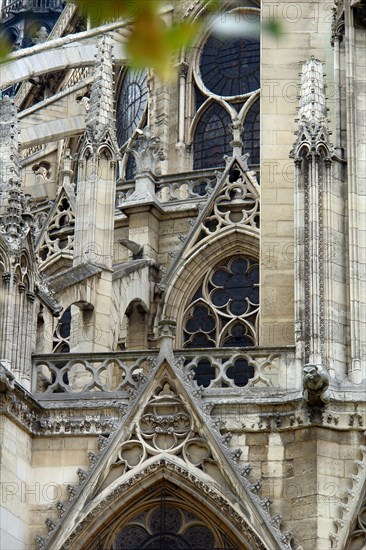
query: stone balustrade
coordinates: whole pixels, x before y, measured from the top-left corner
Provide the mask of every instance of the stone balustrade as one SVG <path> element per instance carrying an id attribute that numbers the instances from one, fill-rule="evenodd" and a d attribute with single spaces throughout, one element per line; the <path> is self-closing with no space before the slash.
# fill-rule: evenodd
<path id="1" fill-rule="evenodd" d="M 128 398 L 156 365 L 157 349 L 131 352 L 51 354 L 33 355 L 32 393 L 39 399 L 57 399 L 61 400 L 80 397 L 93 399 L 118 396 Z M 238 348 L 192 349 L 178 350 L 174 352 L 175 359 L 183 374 L 194 380 L 198 386 L 202 387 L 203 396 L 211 397 L 218 396 L 224 391 L 230 394 L 237 395 L 252 388 L 261 389 L 286 387 L 287 374 L 294 362 L 294 348 Z"/>

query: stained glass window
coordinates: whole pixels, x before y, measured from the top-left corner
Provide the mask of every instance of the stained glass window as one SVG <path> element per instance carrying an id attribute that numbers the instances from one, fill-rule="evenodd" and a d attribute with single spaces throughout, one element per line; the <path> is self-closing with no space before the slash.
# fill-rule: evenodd
<path id="1" fill-rule="evenodd" d="M 70 344 L 71 322 L 71 307 L 68 307 L 64 312 L 60 319 L 54 332 L 53 339 L 53 353 L 68 353 L 70 350 Z"/>
<path id="2" fill-rule="evenodd" d="M 218 104 L 214 103 L 203 113 L 197 125 L 194 141 L 194 169 L 218 167 L 224 165 L 224 155 L 229 154 L 231 150 L 230 143 L 232 136 L 230 129 L 230 117 L 227 111 Z"/>
<path id="3" fill-rule="evenodd" d="M 134 71 L 130 70 L 126 74 L 122 84 L 117 103 L 116 119 L 117 133 L 117 142 L 120 147 L 127 142 L 139 124 L 145 111 L 148 96 L 147 83 L 147 74 L 145 70 Z"/>
<path id="4" fill-rule="evenodd" d="M 223 156 L 232 154 L 231 141 L 239 141 L 239 136 L 235 131 L 235 127 L 230 127 L 236 116 L 233 111 L 240 112 L 242 106 L 248 101 L 252 101 L 257 94 L 260 87 L 260 42 L 259 37 L 225 38 L 211 34 L 204 44 L 199 60 L 199 66 L 195 78 L 195 107 L 197 111 L 210 97 L 213 102 L 199 117 L 193 140 L 194 151 L 193 160 L 193 169 L 200 169 L 225 166 Z M 259 111 L 259 101 L 256 101 L 244 118 L 240 115 L 240 122 L 243 126 L 244 145 L 242 153 L 250 153 L 249 164 L 259 164 L 259 147 L 260 141 L 259 126 L 260 122 Z M 232 15 L 238 23 L 243 17 L 259 23 L 259 10 L 248 12 L 233 9 Z"/>
<path id="5" fill-rule="evenodd" d="M 223 40 L 212 35 L 207 41 L 203 49 L 200 62 L 200 71 L 203 82 L 208 90 L 220 96 L 233 96 L 242 95 L 253 91 L 259 88 L 260 84 L 260 44 L 258 40 L 245 38 L 233 40 Z"/>
<path id="6" fill-rule="evenodd" d="M 117 550 L 154 550 L 161 548 L 172 550 L 182 550 L 187 549 L 195 550 L 212 549 L 217 548 L 215 537 L 210 528 L 205 525 L 201 518 L 176 506 L 163 504 L 163 507 L 156 507 L 152 512 L 147 512 L 135 517 L 121 530 L 116 539 L 114 547 Z"/>
<path id="7" fill-rule="evenodd" d="M 240 256 L 231 259 L 219 265 L 207 274 L 186 310 L 184 318 L 184 348 L 235 347 L 244 347 L 256 345 L 256 320 L 259 308 L 259 266 L 256 260 Z M 203 376 L 207 373 L 202 371 Z"/>
<path id="8" fill-rule="evenodd" d="M 249 160 L 249 164 L 259 164 L 260 160 L 260 103 L 258 99 L 252 106 L 249 110 L 245 118 L 244 123 L 243 134 L 242 139 L 244 143 L 244 151 L 250 154 Z"/>

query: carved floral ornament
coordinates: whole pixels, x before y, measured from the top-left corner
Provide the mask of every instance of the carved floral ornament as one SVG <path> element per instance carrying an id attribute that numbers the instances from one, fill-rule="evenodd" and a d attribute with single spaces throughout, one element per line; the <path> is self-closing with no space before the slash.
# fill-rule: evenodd
<path id="1" fill-rule="evenodd" d="M 160 161 L 165 160 L 165 154 L 160 144 L 160 138 L 152 136 L 151 132 L 149 127 L 146 127 L 142 130 L 138 130 L 138 134 L 136 139 L 126 151 L 126 153 L 131 153 L 134 157 L 136 164 L 136 175 L 142 174 L 147 172 L 152 174 L 157 175 Z"/>

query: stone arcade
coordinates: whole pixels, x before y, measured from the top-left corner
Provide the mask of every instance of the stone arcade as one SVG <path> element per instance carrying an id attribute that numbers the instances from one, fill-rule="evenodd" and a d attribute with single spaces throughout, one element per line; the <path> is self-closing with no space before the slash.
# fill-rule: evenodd
<path id="1" fill-rule="evenodd" d="M 4 0 L 2 10 L 2 31 L 15 45 L 9 60 L 0 67 L 0 289 L 1 547 L 5 550 L 250 549 L 361 550 L 366 548 L 366 61 L 366 2 L 362 0 L 280 2 L 247 0 L 222 0 L 219 12 L 209 17 L 201 0 L 182 0 L 164 4 L 162 18 L 167 22 L 204 17 L 207 25 L 193 47 L 176 56 L 177 77 L 172 83 L 161 82 L 151 70 L 126 70 L 126 22 L 112 22 L 90 30 L 72 2 Z M 262 17 L 261 35 L 221 37 L 213 28 L 255 25 Z M 266 30 L 273 16 L 282 22 L 279 38 Z"/>

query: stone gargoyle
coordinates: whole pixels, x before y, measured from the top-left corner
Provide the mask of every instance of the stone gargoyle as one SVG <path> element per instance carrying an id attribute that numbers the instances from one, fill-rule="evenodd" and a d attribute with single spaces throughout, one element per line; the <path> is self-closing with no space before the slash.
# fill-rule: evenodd
<path id="1" fill-rule="evenodd" d="M 304 398 L 310 406 L 322 406 L 330 400 L 329 382 L 330 383 L 328 372 L 320 365 L 310 364 L 306 364 L 303 369 L 303 392 Z"/>

